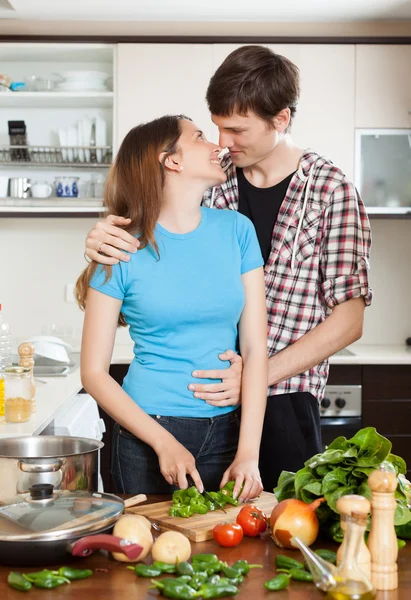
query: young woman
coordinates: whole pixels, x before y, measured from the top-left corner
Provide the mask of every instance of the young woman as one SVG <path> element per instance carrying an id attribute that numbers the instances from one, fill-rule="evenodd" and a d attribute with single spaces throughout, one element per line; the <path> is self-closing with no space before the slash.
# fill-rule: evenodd
<path id="1" fill-rule="evenodd" d="M 182 116 L 167 116 L 131 129 L 121 145 L 106 186 L 105 203 L 110 212 L 132 220 L 126 229 L 140 239 L 140 247 L 126 262 L 104 267 L 91 262 L 77 281 L 77 297 L 85 312 L 81 357 L 81 374 L 84 387 L 116 422 L 113 447 L 112 470 L 117 490 L 122 493 L 170 493 L 174 486 L 187 487 L 186 474 L 190 474 L 199 490 L 216 489 L 230 480 L 236 480 L 234 494 L 238 494 L 243 483 L 240 501 L 259 495 L 262 488 L 258 465 L 259 448 L 266 402 L 267 356 L 266 346 L 267 322 L 262 258 L 254 227 L 248 219 L 235 211 L 216 211 L 200 207 L 204 190 L 226 181 L 218 157 L 221 148 L 207 141 L 191 120 Z M 221 348 L 239 348 L 243 361 L 241 425 L 237 407 L 212 405 L 194 397 L 188 386 L 194 368 L 222 368 L 218 355 Z M 108 374 L 117 324 L 128 324 L 134 344 L 134 358 L 121 388 Z"/>

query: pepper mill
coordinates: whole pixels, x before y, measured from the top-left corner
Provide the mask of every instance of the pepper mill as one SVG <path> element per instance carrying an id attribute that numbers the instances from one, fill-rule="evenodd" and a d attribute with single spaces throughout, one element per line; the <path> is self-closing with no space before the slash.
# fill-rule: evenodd
<path id="1" fill-rule="evenodd" d="M 346 535 L 346 526 L 347 518 L 353 514 L 357 514 L 366 518 L 370 512 L 371 506 L 369 500 L 363 496 L 351 494 L 343 496 L 336 502 L 336 507 L 341 516 L 341 527 L 344 532 L 344 539 L 337 552 L 337 566 L 339 566 L 345 554 L 347 542 Z M 359 544 L 357 559 L 357 564 L 360 569 L 371 582 L 371 557 L 370 552 L 365 543 L 363 535 Z M 359 527 L 356 523 L 352 523 L 352 528 Z"/>
<path id="2" fill-rule="evenodd" d="M 398 572 L 397 564 L 398 548 L 396 535 L 394 527 L 394 515 L 396 508 L 396 503 L 394 494 L 397 487 L 397 477 L 395 473 L 385 470 L 382 465 L 378 470 L 373 471 L 368 478 L 368 484 L 372 493 L 371 502 L 372 516 L 371 529 L 367 544 L 371 554 L 371 580 L 377 590 L 393 590 L 398 588 Z"/>
<path id="3" fill-rule="evenodd" d="M 32 414 L 36 412 L 36 398 L 35 400 L 36 392 L 36 388 L 34 378 L 34 373 L 33 371 L 35 362 L 33 357 L 35 350 L 34 346 L 30 343 L 26 342 L 19 345 L 18 351 L 20 358 L 19 362 L 19 366 L 26 367 L 31 369 L 32 389 L 32 398 L 31 402 L 32 408 Z"/>

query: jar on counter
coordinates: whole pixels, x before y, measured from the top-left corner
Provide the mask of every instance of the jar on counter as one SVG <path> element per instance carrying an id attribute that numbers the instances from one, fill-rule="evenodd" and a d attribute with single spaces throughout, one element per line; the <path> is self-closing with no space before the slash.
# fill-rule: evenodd
<path id="1" fill-rule="evenodd" d="M 13 423 L 20 423 L 29 421 L 32 413 L 32 386 L 31 369 L 19 366 L 14 366 L 5 368 L 4 377 L 4 382 L 5 386 L 4 393 L 5 417 L 6 422 Z"/>

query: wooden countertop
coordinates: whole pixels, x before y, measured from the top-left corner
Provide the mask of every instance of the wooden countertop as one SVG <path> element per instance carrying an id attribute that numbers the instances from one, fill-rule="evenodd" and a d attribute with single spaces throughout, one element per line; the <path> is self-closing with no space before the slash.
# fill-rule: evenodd
<path id="1" fill-rule="evenodd" d="M 230 564 L 239 559 L 246 559 L 251 563 L 263 564 L 263 569 L 253 569 L 245 579 L 236 598 L 240 600 L 317 600 L 324 599 L 325 595 L 311 583 L 292 582 L 287 590 L 269 594 L 262 584 L 274 576 L 274 562 L 276 554 L 281 552 L 300 560 L 302 555 L 298 552 L 279 550 L 270 538 L 244 538 L 239 546 L 229 549 L 220 547 L 213 541 L 192 543 L 193 553 L 212 552 Z M 33 587 L 26 595 L 27 599 L 38 600 L 46 598 L 61 600 L 88 600 L 92 598 L 102 600 L 120 598 L 140 600 L 153 600 L 160 597 L 155 590 L 149 590 L 150 580 L 139 578 L 122 563 L 109 559 L 100 552 L 88 558 L 78 560 L 73 566 L 79 568 L 102 569 L 96 572 L 89 579 L 62 586 L 53 590 L 41 590 Z M 411 539 L 405 548 L 400 551 L 398 560 L 399 574 L 399 588 L 391 592 L 377 592 L 377 600 L 411 600 Z M 5 600 L 16 600 L 25 595 L 7 586 L 7 575 L 12 570 L 24 572 L 40 570 L 39 567 L 27 567 L 23 569 L 0 566 L 0 599 Z M 318 541 L 312 548 L 328 548 L 336 550 L 336 545 L 325 541 Z M 167 498 L 158 496 L 149 498 L 151 502 L 163 500 Z M 150 562 L 150 557 L 144 562 Z M 71 564 L 68 559 L 66 564 Z"/>

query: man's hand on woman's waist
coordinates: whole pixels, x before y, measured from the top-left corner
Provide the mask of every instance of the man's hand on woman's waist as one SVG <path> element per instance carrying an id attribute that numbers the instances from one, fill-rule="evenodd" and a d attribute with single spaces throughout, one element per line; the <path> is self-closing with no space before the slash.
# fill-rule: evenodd
<path id="1" fill-rule="evenodd" d="M 240 404 L 241 381 L 243 365 L 242 358 L 232 350 L 229 350 L 219 355 L 220 360 L 229 360 L 231 364 L 229 368 L 218 370 L 199 370 L 192 373 L 193 377 L 200 379 L 220 379 L 222 383 L 208 384 L 191 383 L 188 388 L 195 393 L 193 397 L 204 400 L 209 404 L 217 407 L 234 406 Z"/>

